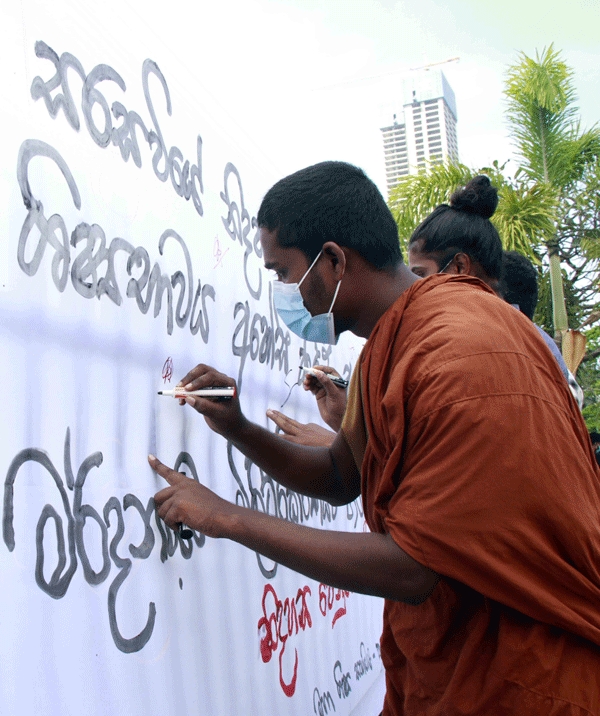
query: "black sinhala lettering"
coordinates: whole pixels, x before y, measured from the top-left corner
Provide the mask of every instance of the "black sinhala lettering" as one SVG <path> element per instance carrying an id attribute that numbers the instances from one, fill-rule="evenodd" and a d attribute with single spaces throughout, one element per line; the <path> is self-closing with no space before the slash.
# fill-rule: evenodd
<path id="1" fill-rule="evenodd" d="M 235 497 L 236 504 L 298 524 L 303 523 L 317 515 L 320 519 L 321 525 L 333 522 L 337 516 L 337 507 L 333 507 L 324 501 L 316 498 L 311 498 L 284 487 L 260 469 L 249 458 L 244 457 L 245 484 L 236 465 L 233 452 L 234 446 L 228 441 L 227 446 L 228 463 L 232 475 L 238 486 Z M 261 554 L 256 552 L 259 569 L 265 578 L 272 579 L 277 571 L 277 562 L 272 569 L 267 569 L 263 563 Z M 256 487 L 253 475 L 254 468 L 259 471 L 255 482 L 261 486 Z"/>
<path id="2" fill-rule="evenodd" d="M 61 292 L 65 289 L 69 273 L 70 253 L 68 234 L 65 224 L 61 216 L 56 214 L 46 220 L 42 203 L 33 196 L 28 177 L 28 167 L 32 158 L 37 156 L 49 158 L 57 165 L 66 181 L 76 208 L 81 209 L 81 199 L 75 180 L 62 156 L 51 146 L 39 140 L 29 139 L 22 143 L 19 152 L 17 168 L 17 178 L 25 206 L 28 211 L 20 233 L 17 253 L 18 265 L 27 276 L 35 275 L 43 258 L 47 243 L 56 251 L 52 261 L 52 279 L 57 289 Z M 27 262 L 25 255 L 29 236 L 34 226 L 38 228 L 40 237 L 31 260 Z M 56 231 L 60 231 L 61 239 L 56 236 Z"/>
<path id="3" fill-rule="evenodd" d="M 227 448 L 228 463 L 232 474 L 238 486 L 236 493 L 235 500 L 236 505 L 240 505 L 257 510 L 257 501 L 263 498 L 258 494 L 253 493 L 251 486 L 252 501 L 249 500 L 248 494 L 237 469 L 233 456 L 233 447 L 232 443 L 228 441 Z M 277 573 L 278 563 L 274 562 L 273 566 L 270 570 L 263 564 L 262 555 L 257 551 L 255 551 L 257 562 L 262 575 L 267 579 L 273 579 Z"/>
<path id="4" fill-rule="evenodd" d="M 329 691 L 326 691 L 321 695 L 317 687 L 315 688 L 313 694 L 313 712 L 319 716 L 326 716 L 329 712 L 329 708 L 336 712 L 335 704 Z"/>
<path id="5" fill-rule="evenodd" d="M 202 217 L 204 212 L 200 194 L 204 192 L 202 174 L 202 154 L 203 142 L 202 138 L 199 134 L 197 137 L 197 163 L 192 165 L 190 171 L 190 192 L 194 206 L 198 214 Z"/>
<path id="6" fill-rule="evenodd" d="M 350 683 L 351 676 L 349 672 L 344 673 L 341 664 L 340 660 L 335 662 L 333 672 L 334 680 L 336 684 L 338 696 L 345 699 L 352 691 Z"/>
<path id="7" fill-rule="evenodd" d="M 155 61 L 146 58 L 142 67 L 142 80 L 144 95 L 149 113 L 155 128 L 147 131 L 146 137 L 150 148 L 156 146 L 152 160 L 153 171 L 161 182 L 166 182 L 170 177 L 172 186 L 176 193 L 187 201 L 191 198 L 195 209 L 199 215 L 203 217 L 203 207 L 200 195 L 203 193 L 202 166 L 202 150 L 203 144 L 201 136 L 197 135 L 196 148 L 197 164 L 190 164 L 189 160 L 184 160 L 183 154 L 179 148 L 174 146 L 167 150 L 150 92 L 149 79 L 151 74 L 158 78 L 164 92 L 167 115 L 172 116 L 172 106 L 169 88 L 165 78 Z M 160 170 L 159 165 L 164 158 L 164 168 Z"/>
<path id="8" fill-rule="evenodd" d="M 41 77 L 37 76 L 33 79 L 30 92 L 33 100 L 43 99 L 48 112 L 52 118 L 56 118 L 58 111 L 62 108 L 66 118 L 72 128 L 79 132 L 80 122 L 77 110 L 68 83 L 67 71 L 71 67 L 85 82 L 85 72 L 79 60 L 69 53 L 64 53 L 60 56 L 43 41 L 36 41 L 35 46 L 35 53 L 38 58 L 50 60 L 55 68 L 55 74 L 49 81 L 44 81 Z M 52 98 L 51 93 L 60 86 L 62 92 Z"/>
<path id="9" fill-rule="evenodd" d="M 372 658 L 363 642 L 360 643 L 360 659 L 354 664 L 355 678 L 357 681 L 373 669 Z"/>
<path id="10" fill-rule="evenodd" d="M 18 453 L 11 463 L 5 479 L 3 523 L 3 539 L 11 553 L 15 547 L 15 539 L 13 522 L 14 514 L 14 482 L 21 467 L 28 462 L 35 462 L 41 465 L 51 476 L 59 492 L 67 519 L 67 540 L 65 541 L 62 519 L 53 506 L 47 504 L 43 509 L 36 527 L 36 558 L 35 577 L 37 586 L 50 596 L 56 599 L 62 598 L 66 592 L 77 567 L 77 559 L 74 535 L 74 521 L 66 491 L 61 477 L 47 454 L 42 449 L 26 448 Z M 54 520 L 57 538 L 57 550 L 58 554 L 57 565 L 48 582 L 45 578 L 43 571 L 45 558 L 44 549 L 44 528 L 49 519 Z M 66 569 L 66 546 L 68 542 L 69 564 Z"/>
<path id="11" fill-rule="evenodd" d="M 159 263 L 155 263 L 150 273 L 150 258 L 145 248 L 138 246 L 130 256 L 127 263 L 127 273 L 131 276 L 134 266 L 138 267 L 143 264 L 144 268 L 141 277 L 137 279 L 131 278 L 127 287 L 127 296 L 135 299 L 139 310 L 145 315 L 148 311 L 156 288 L 156 295 L 154 303 L 154 318 L 159 315 L 162 305 L 162 298 L 165 290 L 167 294 L 167 331 L 170 336 L 173 330 L 172 286 L 169 277 L 162 273 Z M 146 288 L 146 298 L 141 294 Z"/>
<path id="12" fill-rule="evenodd" d="M 91 505 L 83 503 L 83 487 L 92 468 L 101 466 L 103 459 L 102 452 L 93 453 L 83 460 L 75 475 L 72 467 L 70 429 L 67 427 L 63 453 L 66 487 L 74 493 L 72 510 L 63 480 L 47 454 L 42 449 L 28 448 L 20 451 L 11 462 L 4 482 L 4 506 L 2 524 L 4 542 L 11 553 L 15 548 L 14 513 L 14 484 L 20 469 L 28 462 L 38 463 L 50 474 L 59 492 L 67 522 L 66 538 L 63 519 L 53 505 L 45 504 L 36 525 L 36 554 L 35 577 L 37 585 L 52 598 L 59 599 L 65 595 L 78 565 L 78 556 L 81 561 L 85 580 L 92 585 L 98 585 L 105 581 L 110 572 L 112 562 L 118 571 L 108 589 L 108 609 L 111 634 L 118 649 L 126 653 L 138 652 L 146 645 L 153 632 L 156 615 L 155 602 L 149 602 L 147 623 L 139 634 L 130 638 L 123 636 L 117 622 L 116 603 L 119 591 L 131 571 L 133 560 L 119 556 L 118 549 L 124 534 L 124 512 L 132 506 L 144 522 L 144 536 L 139 545 L 129 544 L 128 548 L 132 558 L 147 559 L 155 546 L 155 537 L 151 524 L 152 515 L 155 514 L 159 531 L 163 539 L 161 558 L 163 562 L 175 553 L 178 544 L 183 558 L 190 559 L 194 544 L 200 549 L 205 543 L 205 535 L 195 532 L 192 540 L 184 540 L 166 527 L 157 514 L 152 496 L 145 507 L 138 497 L 128 492 L 123 499 L 123 505 L 112 495 L 105 504 L 102 517 Z M 92 567 L 85 545 L 84 528 L 89 518 L 101 529 L 102 567 L 96 572 Z M 48 581 L 44 575 L 45 556 L 44 539 L 46 525 L 49 520 L 54 521 L 57 554 L 56 565 Z M 175 469 L 185 466 L 195 480 L 199 482 L 196 465 L 190 453 L 180 452 L 175 463 Z M 116 513 L 116 531 L 108 545 L 108 530 L 111 526 L 110 515 Z"/>
<path id="13" fill-rule="evenodd" d="M 250 346 L 248 340 L 250 317 L 250 308 L 247 300 L 246 302 L 237 302 L 234 308 L 234 321 L 240 313 L 242 315 L 235 327 L 232 337 L 232 354 L 240 358 L 240 365 L 237 380 L 238 390 L 241 391 L 243 382 L 243 375 L 245 363 L 250 350 Z M 241 336 L 241 341 L 238 340 Z"/>
<path id="14" fill-rule="evenodd" d="M 161 236 L 159 242 L 159 254 L 163 255 L 165 242 L 170 238 L 174 239 L 179 245 L 184 255 L 186 265 L 187 277 L 187 283 L 183 272 L 177 271 L 171 276 L 171 285 L 173 289 L 179 287 L 179 294 L 175 314 L 175 318 L 178 326 L 183 327 L 186 323 L 191 312 L 193 298 L 192 293 L 194 280 L 193 275 L 192 263 L 188 248 L 179 234 L 171 229 L 167 229 Z M 186 290 L 186 286 L 188 287 L 186 308 L 182 314 L 182 306 L 184 301 Z"/>
<path id="15" fill-rule="evenodd" d="M 165 95 L 167 115 L 172 116 L 172 108 L 170 94 L 166 80 L 155 61 L 148 59 L 143 62 L 142 71 L 142 80 L 144 95 L 149 113 L 155 128 L 149 131 L 149 146 L 157 145 L 152 160 L 152 164 L 154 172 L 158 179 L 162 182 L 166 182 L 169 177 L 170 171 L 169 157 L 150 94 L 149 82 L 148 81 L 150 74 L 154 74 L 158 79 L 162 86 Z M 157 167 L 164 156 L 164 169 L 161 170 Z"/>
<path id="16" fill-rule="evenodd" d="M 161 543 L 160 558 L 163 563 L 167 561 L 167 559 L 175 554 L 178 542 L 176 533 L 165 524 L 158 514 L 158 509 L 155 505 L 154 515 L 155 513 L 155 522 L 161 538 Z"/>
<path id="17" fill-rule="evenodd" d="M 277 361 L 279 371 L 284 373 L 287 377 L 289 370 L 289 347 L 291 343 L 291 338 L 290 331 L 282 329 L 279 322 L 279 315 L 274 305 L 272 284 L 269 281 L 269 305 L 271 330 L 274 336 L 272 344 L 273 348 L 270 365 L 271 369 Z"/>
<path id="18" fill-rule="evenodd" d="M 35 198 L 29 184 L 28 169 L 30 161 L 37 156 L 49 158 L 57 165 L 66 181 L 76 208 L 81 209 L 81 198 L 75 181 L 64 159 L 53 147 L 39 140 L 27 139 L 20 146 L 17 170 L 17 176 L 24 203 L 28 211 L 20 233 L 17 254 L 18 265 L 27 276 L 36 275 L 48 244 L 55 252 L 52 261 L 52 279 L 59 292 L 64 291 L 69 275 L 74 289 L 85 298 L 100 297 L 105 294 L 117 305 L 121 305 L 122 299 L 115 272 L 115 261 L 118 250 L 128 254 L 126 270 L 130 277 L 126 291 L 127 296 L 135 299 L 139 310 L 146 315 L 154 298 L 154 318 L 158 317 L 162 309 L 163 295 L 167 293 L 167 333 L 172 334 L 175 320 L 180 328 L 189 322 L 191 334 L 196 334 L 200 330 L 203 341 L 207 343 L 209 336 L 209 321 L 206 303 L 208 297 L 215 301 L 215 291 L 211 285 L 198 283 L 198 288 L 193 296 L 193 271 L 191 258 L 186 243 L 178 233 L 169 228 L 161 234 L 158 247 L 162 256 L 167 239 L 175 239 L 182 251 L 186 267 L 185 273 L 178 270 L 170 277 L 162 272 L 160 265 L 155 262 L 153 268 L 146 248 L 133 246 L 122 238 L 115 237 L 107 249 L 105 232 L 100 225 L 82 222 L 76 226 L 69 239 L 66 226 L 61 216 L 56 214 L 46 219 L 42 202 Z M 29 238 L 34 227 L 38 228 L 40 236 L 30 261 L 26 259 Z M 82 243 L 83 247 L 71 263 L 71 246 L 76 250 Z M 174 313 L 173 304 L 173 289 L 178 289 L 177 304 Z M 132 273 L 142 266 L 141 276 L 135 277 Z M 197 310 L 199 300 L 202 306 Z"/>
<path id="19" fill-rule="evenodd" d="M 248 277 L 248 259 L 254 251 L 260 259 L 262 252 L 259 248 L 258 230 L 256 219 L 251 217 L 244 203 L 243 189 L 240 175 L 238 169 L 229 161 L 224 169 L 224 190 L 219 194 L 227 209 L 227 215 L 221 218 L 225 229 L 232 240 L 236 241 L 245 248 L 244 259 L 244 275 L 247 287 L 252 297 L 258 300 L 262 292 L 262 271 L 258 267 L 258 287 L 254 289 Z M 235 187 L 230 196 L 229 179 L 232 175 L 234 179 Z M 254 229 L 255 233 L 253 241 L 249 240 L 249 232 Z M 234 192 L 239 198 L 239 204 L 233 197 Z"/>
<path id="20" fill-rule="evenodd" d="M 209 321 L 206 303 L 207 297 L 211 298 L 214 303 L 215 299 L 215 290 L 213 286 L 209 284 L 202 284 L 199 278 L 190 317 L 190 330 L 192 335 L 196 335 L 199 329 L 203 342 L 207 345 L 209 338 Z M 197 313 L 195 312 L 199 300 L 201 305 Z"/>
<path id="21" fill-rule="evenodd" d="M 111 112 L 106 99 L 96 87 L 100 82 L 109 81 L 116 83 L 122 91 L 126 92 L 126 86 L 122 77 L 111 66 L 104 64 L 99 64 L 90 71 L 85 80 L 82 92 L 82 108 L 86 125 L 91 137 L 96 144 L 103 148 L 107 147 L 111 142 L 113 131 Z M 95 104 L 99 105 L 104 116 L 104 127 L 101 131 L 95 123 L 93 116 L 93 108 Z"/>
<path id="22" fill-rule="evenodd" d="M 244 368 L 248 357 L 252 360 L 268 364 L 272 369 L 277 361 L 277 368 L 287 376 L 289 369 L 289 348 L 291 341 L 290 332 L 281 330 L 277 313 L 274 308 L 272 301 L 272 290 L 269 284 L 269 319 L 258 312 L 252 315 L 248 301 L 235 303 L 234 312 L 234 320 L 240 315 L 232 336 L 232 353 L 240 358 L 240 364 L 237 381 L 239 390 L 242 388 Z"/>
<path id="23" fill-rule="evenodd" d="M 130 638 L 124 637 L 119 630 L 116 613 L 116 601 L 118 592 L 131 570 L 132 563 L 131 559 L 118 557 L 117 548 L 124 534 L 124 523 L 121 505 L 116 497 L 110 497 L 104 508 L 104 517 L 106 525 L 110 527 L 110 514 L 113 510 L 117 516 L 117 525 L 115 534 L 110 544 L 110 555 L 115 566 L 119 571 L 109 587 L 108 596 L 108 602 L 109 624 L 114 643 L 121 652 L 128 653 L 133 653 L 141 650 L 149 640 L 154 628 L 156 613 L 156 608 L 154 602 L 149 603 L 147 623 L 139 634 Z"/>
<path id="24" fill-rule="evenodd" d="M 129 544 L 129 552 L 134 558 L 145 559 L 149 557 L 155 545 L 155 536 L 150 523 L 155 507 L 153 497 L 149 498 L 146 508 L 144 508 L 143 504 L 138 497 L 128 492 L 123 499 L 123 505 L 125 512 L 129 507 L 134 507 L 138 512 L 144 524 L 144 537 L 141 543 L 138 545 Z"/>
<path id="25" fill-rule="evenodd" d="M 150 136 L 145 124 L 139 114 L 134 111 L 129 111 L 121 102 L 115 101 L 112 105 L 111 110 L 116 120 L 122 119 L 122 124 L 113 126 L 111 136 L 112 143 L 119 148 L 122 158 L 126 163 L 131 156 L 135 165 L 140 169 L 142 165 L 142 159 L 136 132 L 136 128 L 140 129 L 146 143 L 149 143 Z"/>
<path id="26" fill-rule="evenodd" d="M 99 585 L 106 579 L 110 571 L 110 560 L 108 550 L 108 533 L 107 526 L 96 510 L 90 504 L 82 504 L 82 491 L 89 471 L 94 467 L 99 467 L 103 461 L 103 453 L 97 452 L 85 458 L 78 470 L 74 483 L 73 512 L 75 524 L 74 535 L 75 543 L 82 566 L 85 580 L 91 585 Z M 101 532 L 102 567 L 99 572 L 95 572 L 91 566 L 85 547 L 84 528 L 88 518 L 96 522 Z M 65 443 L 65 454 L 70 451 L 70 431 L 68 428 Z M 68 481 L 73 481 L 72 474 Z"/>
<path id="27" fill-rule="evenodd" d="M 42 40 L 35 43 L 35 53 L 39 58 L 48 60 L 54 65 L 55 75 L 47 81 L 36 75 L 30 87 L 33 100 L 43 99 L 50 117 L 55 119 L 61 107 L 70 126 L 78 132 L 80 127 L 79 115 L 68 82 L 68 69 L 74 70 L 83 81 L 81 106 L 87 128 L 91 138 L 98 146 L 105 148 L 111 144 L 119 148 L 122 159 L 127 162 L 131 156 L 137 168 L 143 165 L 137 134 L 138 128 L 151 151 L 155 147 L 152 162 L 154 173 L 161 182 L 166 182 L 170 177 L 173 190 L 187 201 L 191 199 L 197 213 L 202 217 L 204 212 L 201 196 L 204 192 L 202 173 L 202 157 L 203 143 L 201 135 L 196 136 L 196 164 L 184 158 L 182 151 L 176 145 L 167 150 L 150 92 L 149 75 L 157 76 L 164 93 L 167 113 L 170 117 L 172 113 L 171 99 L 167 81 L 155 61 L 146 58 L 142 66 L 142 82 L 145 100 L 154 128 L 148 129 L 138 112 L 128 110 L 122 102 L 114 101 L 111 106 L 97 86 L 103 82 L 111 82 L 117 85 L 122 92 L 126 92 L 126 83 L 119 73 L 108 64 L 98 64 L 86 75 L 81 62 L 70 53 L 64 53 L 60 56 Z M 103 119 L 103 126 L 98 126 L 94 117 L 94 105 L 99 105 Z M 254 250 L 257 251 L 257 239 L 255 235 Z M 113 124 L 113 116 L 116 121 L 122 120 L 120 124 Z M 59 87 L 63 91 L 52 96 Z M 164 169 L 158 166 L 164 159 Z"/>
<path id="28" fill-rule="evenodd" d="M 98 296 L 98 267 L 108 259 L 108 251 L 106 247 L 106 239 L 104 230 L 97 224 L 90 225 L 82 221 L 73 231 L 71 237 L 71 245 L 76 249 L 80 242 L 85 241 L 85 245 L 83 249 L 74 259 L 71 266 L 71 281 L 74 288 L 82 297 L 90 299 Z"/>
<path id="29" fill-rule="evenodd" d="M 122 305 L 122 298 L 115 272 L 115 261 L 117 252 L 122 251 L 128 254 L 128 259 L 136 249 L 129 242 L 119 237 L 114 237 L 111 242 L 106 255 L 107 266 L 105 275 L 98 278 L 96 290 L 96 295 L 100 299 L 102 295 L 106 294 L 110 300 L 118 306 Z"/>

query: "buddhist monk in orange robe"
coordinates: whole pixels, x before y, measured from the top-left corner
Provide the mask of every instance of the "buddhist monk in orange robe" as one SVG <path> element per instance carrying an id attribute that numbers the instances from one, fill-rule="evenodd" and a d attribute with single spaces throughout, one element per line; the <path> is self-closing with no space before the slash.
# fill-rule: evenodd
<path id="1" fill-rule="evenodd" d="M 430 597 L 418 606 L 386 600 L 381 648 L 387 675 L 387 691 L 384 716 L 454 714 L 583 716 L 600 712 L 600 480 L 583 418 L 554 359 L 530 321 L 497 298 L 480 280 L 438 274 L 413 285 L 381 318 L 366 345 L 352 384 L 343 432 L 362 471 L 362 498 L 370 530 L 388 534 L 414 559 L 441 575 Z"/>

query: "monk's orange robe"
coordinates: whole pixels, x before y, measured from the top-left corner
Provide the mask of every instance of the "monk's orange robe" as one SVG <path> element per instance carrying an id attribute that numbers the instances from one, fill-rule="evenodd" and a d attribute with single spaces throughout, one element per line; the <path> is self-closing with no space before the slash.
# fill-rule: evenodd
<path id="1" fill-rule="evenodd" d="M 496 297 L 477 279 L 437 275 L 413 284 L 381 318 L 365 346 L 349 397 L 349 406 L 342 430 L 361 469 L 364 510 L 371 531 L 390 534 L 403 551 L 442 576 L 432 594 L 418 607 L 386 600 L 381 649 L 388 684 L 383 716 L 575 716 L 600 715 L 600 482 L 585 424 L 556 362 L 530 320 Z"/>

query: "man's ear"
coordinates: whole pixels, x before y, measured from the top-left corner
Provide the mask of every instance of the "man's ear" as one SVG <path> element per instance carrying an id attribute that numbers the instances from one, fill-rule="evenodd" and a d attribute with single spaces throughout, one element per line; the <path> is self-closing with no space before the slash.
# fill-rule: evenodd
<path id="1" fill-rule="evenodd" d="M 322 250 L 325 258 L 330 264 L 335 274 L 338 281 L 341 279 L 346 270 L 347 258 L 345 252 L 337 243 L 329 241 L 323 245 Z"/>
<path id="2" fill-rule="evenodd" d="M 458 274 L 467 275 L 471 274 L 472 265 L 471 258 L 465 252 L 460 252 L 455 255 L 454 262 L 457 270 L 456 273 Z"/>

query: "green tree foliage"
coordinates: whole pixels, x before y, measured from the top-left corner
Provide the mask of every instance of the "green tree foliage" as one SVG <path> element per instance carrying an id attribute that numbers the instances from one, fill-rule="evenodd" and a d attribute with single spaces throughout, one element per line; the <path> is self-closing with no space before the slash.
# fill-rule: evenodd
<path id="1" fill-rule="evenodd" d="M 555 224 L 555 243 L 560 261 L 565 289 L 566 304 L 570 327 L 577 329 L 595 324 L 600 318 L 598 295 L 598 287 L 600 264 L 600 159 L 588 165 L 580 179 L 571 183 L 560 197 Z M 549 332 L 554 330 L 554 326 L 551 307 L 551 293 L 547 284 L 547 273 L 543 274 L 540 285 L 540 318 L 543 314 L 543 324 Z"/>
<path id="2" fill-rule="evenodd" d="M 540 326 L 551 336 L 554 332 L 552 304 L 552 296 L 549 270 L 540 264 L 538 283 L 538 302 L 533 321 Z M 562 276 L 566 307 L 569 323 L 574 328 L 579 329 L 586 316 L 580 302 L 580 294 L 566 270 L 562 270 Z"/>
<path id="3" fill-rule="evenodd" d="M 529 182 L 545 188 L 549 195 L 554 194 L 555 225 L 557 230 L 561 203 L 568 190 L 581 181 L 589 167 L 600 154 L 600 134 L 597 127 L 581 132 L 575 100 L 573 72 L 551 45 L 533 59 L 521 52 L 518 62 L 508 69 L 505 90 L 507 105 L 506 115 L 519 161 L 521 172 Z M 558 230 L 552 235 L 546 235 L 545 242 L 550 278 L 554 329 L 557 337 L 569 327 L 562 277 Z"/>
<path id="4" fill-rule="evenodd" d="M 600 275 L 600 159 L 587 166 L 580 180 L 573 183 L 561 198 L 559 216 L 557 223 L 557 241 L 561 263 L 567 279 L 567 307 L 570 325 L 583 331 L 587 339 L 586 354 L 578 370 L 577 377 L 584 391 L 586 400 L 583 412 L 589 429 L 600 431 L 600 299 L 598 295 L 598 287 Z"/>

